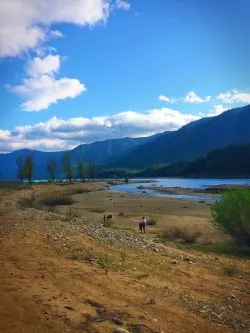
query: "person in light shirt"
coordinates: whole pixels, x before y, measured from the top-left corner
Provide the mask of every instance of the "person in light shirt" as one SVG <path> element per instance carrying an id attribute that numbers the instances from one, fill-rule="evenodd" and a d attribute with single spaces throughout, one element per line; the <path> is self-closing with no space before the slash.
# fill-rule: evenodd
<path id="1" fill-rule="evenodd" d="M 141 217 L 143 218 L 139 221 L 139 229 L 141 233 L 145 233 L 147 221 L 145 217 Z"/>

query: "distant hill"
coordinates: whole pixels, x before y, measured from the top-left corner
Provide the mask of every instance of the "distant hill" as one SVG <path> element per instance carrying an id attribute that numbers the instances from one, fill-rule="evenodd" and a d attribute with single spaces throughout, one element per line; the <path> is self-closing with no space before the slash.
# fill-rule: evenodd
<path id="1" fill-rule="evenodd" d="M 167 164 L 182 161 L 190 161 L 203 156 L 210 151 L 216 149 L 226 147 L 232 144 L 240 144 L 250 142 L 250 105 L 227 111 L 220 115 L 215 117 L 204 118 L 200 120 L 192 122 L 178 130 L 173 132 L 168 132 L 155 140 L 139 147 L 132 152 L 124 156 L 113 164 L 112 167 L 118 167 L 144 169 L 152 165 L 162 163 Z"/>
<path id="2" fill-rule="evenodd" d="M 116 160 L 122 156 L 131 152 L 136 148 L 143 144 L 145 144 L 158 138 L 162 134 L 157 134 L 153 136 L 140 138 L 132 138 L 114 139 L 96 142 L 89 144 L 83 144 L 78 146 L 72 150 L 67 151 L 71 155 L 73 163 L 76 163 L 79 158 L 81 158 L 86 162 L 93 162 L 99 165 Z M 47 169 L 46 169 L 48 158 L 53 158 L 56 162 L 58 166 L 58 173 L 60 177 L 63 174 L 61 169 L 63 156 L 66 151 L 56 152 L 44 152 L 35 150 L 24 149 L 5 154 L 0 154 L 0 178 L 10 180 L 17 178 L 17 168 L 16 161 L 17 157 L 32 154 L 35 162 L 35 170 L 34 179 L 47 179 Z"/>
<path id="3" fill-rule="evenodd" d="M 213 150 L 226 147 L 233 144 L 245 144 L 250 142 L 250 105 L 247 106 L 233 109 L 225 112 L 219 116 L 206 118 L 190 123 L 176 131 L 160 133 L 150 137 L 138 138 L 131 138 L 115 139 L 95 142 L 90 144 L 82 144 L 72 150 L 68 151 L 72 157 L 73 164 L 80 158 L 87 162 L 93 162 L 99 165 L 100 169 L 109 169 L 109 170 L 121 168 L 124 170 L 129 169 L 145 170 L 151 166 L 162 164 L 166 165 L 173 170 L 178 170 L 173 163 L 177 164 L 179 171 L 190 162 L 205 155 Z M 46 167 L 48 159 L 52 157 L 56 160 L 58 167 L 58 176 L 62 175 L 61 165 L 64 152 L 44 152 L 24 149 L 7 154 L 0 154 L 0 175 L 2 179 L 16 179 L 17 171 L 16 160 L 18 156 L 25 156 L 28 152 L 34 156 L 35 164 L 35 179 L 47 179 L 47 173 Z M 184 165 L 179 161 L 185 161 Z"/>
<path id="4" fill-rule="evenodd" d="M 239 145 L 234 145 L 212 151 L 205 156 L 191 162 L 183 162 L 175 163 L 162 167 L 157 167 L 157 166 L 149 168 L 139 174 L 139 176 L 150 177 L 219 177 L 224 178 L 226 177 L 231 178 L 246 177 L 246 178 L 250 177 L 250 142 L 249 144 Z"/>

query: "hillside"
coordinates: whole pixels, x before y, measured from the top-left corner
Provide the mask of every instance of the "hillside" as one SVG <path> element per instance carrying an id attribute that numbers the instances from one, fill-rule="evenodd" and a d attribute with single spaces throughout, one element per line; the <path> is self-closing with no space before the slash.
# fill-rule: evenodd
<path id="1" fill-rule="evenodd" d="M 81 158 L 86 162 L 93 162 L 99 164 L 107 163 L 107 161 L 114 161 L 122 156 L 131 152 L 139 146 L 159 137 L 162 134 L 158 134 L 150 137 L 115 139 L 95 142 L 90 144 L 83 144 L 78 146 L 72 150 L 68 151 L 72 158 L 73 163 L 76 163 L 79 158 Z M 17 157 L 26 155 L 27 154 L 32 154 L 35 162 L 35 170 L 34 179 L 47 179 L 47 172 L 46 165 L 49 158 L 53 158 L 56 162 L 58 167 L 58 175 L 62 174 L 61 168 L 63 155 L 66 151 L 54 152 L 44 152 L 35 150 L 23 149 L 6 154 L 0 154 L 0 175 L 2 179 L 16 179 L 17 175 L 17 168 L 16 161 Z"/>
<path id="2" fill-rule="evenodd" d="M 204 118 L 200 120 L 190 123 L 178 130 L 167 134 L 160 137 L 156 140 L 140 147 L 135 150 L 115 163 L 115 166 L 122 167 L 145 169 L 145 167 L 159 163 L 172 163 L 180 161 L 189 161 L 200 157 L 212 150 L 225 147 L 234 144 L 250 143 L 250 105 L 230 110 L 216 117 Z"/>
<path id="3" fill-rule="evenodd" d="M 162 166 L 157 166 L 151 167 L 138 174 L 138 176 L 145 177 L 218 177 L 250 177 L 250 144 L 245 144 L 243 145 L 232 145 L 228 147 L 211 151 L 205 156 L 190 162 L 181 162 L 173 163 L 169 165 L 161 167 Z"/>

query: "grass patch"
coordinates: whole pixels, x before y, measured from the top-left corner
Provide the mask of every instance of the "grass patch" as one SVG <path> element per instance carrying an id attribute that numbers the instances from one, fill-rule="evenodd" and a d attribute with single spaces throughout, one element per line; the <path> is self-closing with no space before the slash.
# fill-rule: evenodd
<path id="1" fill-rule="evenodd" d="M 22 209 L 29 208 L 42 209 L 42 204 L 40 202 L 36 201 L 33 195 L 32 196 L 31 198 L 25 198 L 27 197 L 21 198 L 20 198 L 18 202 L 21 209 L 22 207 Z"/>
<path id="2" fill-rule="evenodd" d="M 78 194 L 82 194 L 91 192 L 87 189 L 82 188 L 78 188 L 73 190 L 72 190 L 71 194 L 73 195 Z"/>
<path id="3" fill-rule="evenodd" d="M 104 254 L 106 255 L 101 255 L 97 257 L 96 262 L 97 265 L 102 268 L 105 269 L 108 267 L 110 260 L 108 256 L 109 255 Z"/>
<path id="4" fill-rule="evenodd" d="M 78 211 L 76 211 L 70 207 L 69 207 L 67 211 L 66 210 L 66 214 L 65 217 L 66 221 L 70 221 L 74 219 L 75 218 L 80 217 L 78 213 L 76 212 Z"/>
<path id="5" fill-rule="evenodd" d="M 71 205 L 75 202 L 74 201 L 71 197 L 62 195 L 55 195 L 47 197 L 42 200 L 42 203 L 47 206 Z"/>
<path id="6" fill-rule="evenodd" d="M 13 181 L 14 182 L 1 181 L 0 184 L 0 189 L 3 190 L 21 190 L 30 188 L 32 186 L 28 183 L 17 182 Z"/>
<path id="7" fill-rule="evenodd" d="M 225 255 L 239 257 L 245 258 L 250 257 L 250 248 L 248 247 L 238 247 L 237 245 L 233 244 L 219 244 L 221 245 L 213 244 L 209 245 L 199 244 L 193 244 L 175 243 L 175 244 L 178 248 L 185 249 L 190 249 L 200 251 L 206 253 L 213 253 L 221 255 Z"/>

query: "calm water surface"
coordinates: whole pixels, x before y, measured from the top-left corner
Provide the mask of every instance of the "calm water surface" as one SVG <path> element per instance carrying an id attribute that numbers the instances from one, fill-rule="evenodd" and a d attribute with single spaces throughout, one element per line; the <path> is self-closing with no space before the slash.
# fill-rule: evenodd
<path id="1" fill-rule="evenodd" d="M 211 186 L 220 185 L 250 185 L 250 179 L 192 179 L 170 178 L 153 178 L 149 179 L 131 179 L 135 181 L 138 180 L 138 182 L 141 180 L 148 181 L 140 185 L 147 186 L 178 187 L 196 189 L 203 189 L 207 188 Z M 117 185 L 111 186 L 111 189 L 121 192 L 137 194 L 150 195 L 162 197 L 171 197 L 175 198 L 192 200 L 197 201 L 214 201 L 214 199 L 208 196 L 204 195 L 171 194 L 153 190 L 146 190 L 138 189 L 139 183 L 130 183 L 131 184 L 127 184 Z M 154 184 L 149 180 L 154 181 Z"/>

